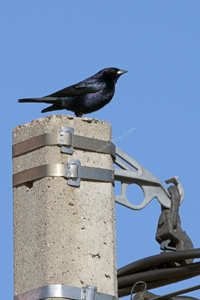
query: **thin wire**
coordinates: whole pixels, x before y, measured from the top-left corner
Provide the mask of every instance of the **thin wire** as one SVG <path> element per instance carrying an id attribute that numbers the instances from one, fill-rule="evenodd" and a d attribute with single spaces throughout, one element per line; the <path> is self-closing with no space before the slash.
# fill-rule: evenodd
<path id="1" fill-rule="evenodd" d="M 174 299 L 187 300 L 200 300 L 199 298 L 187 296 L 176 296 L 178 297 L 174 297 L 170 299 Z"/>

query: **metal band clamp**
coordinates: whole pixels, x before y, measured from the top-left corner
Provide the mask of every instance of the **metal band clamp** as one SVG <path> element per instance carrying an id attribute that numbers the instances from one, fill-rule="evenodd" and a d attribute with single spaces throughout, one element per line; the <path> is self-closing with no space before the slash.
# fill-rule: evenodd
<path id="1" fill-rule="evenodd" d="M 49 164 L 43 165 L 26 170 L 13 174 L 13 188 L 21 184 L 32 181 L 40 179 L 44 177 L 53 176 L 60 176 L 68 179 L 68 185 L 79 187 L 81 179 L 87 180 L 91 180 L 103 182 L 110 182 L 114 183 L 114 173 L 112 170 L 92 167 L 82 166 L 81 165 L 80 161 L 72 159 L 68 159 L 68 164 Z"/>
<path id="2" fill-rule="evenodd" d="M 61 285 L 47 285 L 27 292 L 16 296 L 15 295 L 14 300 L 40 300 L 48 298 L 60 298 L 76 300 L 116 300 L 118 299 L 114 296 L 108 294 L 97 292 L 97 290 L 96 286 L 88 285 L 87 286 L 82 288 L 69 286 Z"/>
<path id="3" fill-rule="evenodd" d="M 18 143 L 12 146 L 12 156 L 13 158 L 34 150 L 38 149 L 45 146 L 50 146 L 57 145 L 61 147 L 61 152 L 68 154 L 73 154 L 73 148 L 85 150 L 112 155 L 115 159 L 116 155 L 115 148 L 114 144 L 108 141 L 104 141 L 102 140 L 85 137 L 84 136 L 74 135 L 74 129 L 69 127 L 62 127 L 60 132 L 46 133 Z"/>

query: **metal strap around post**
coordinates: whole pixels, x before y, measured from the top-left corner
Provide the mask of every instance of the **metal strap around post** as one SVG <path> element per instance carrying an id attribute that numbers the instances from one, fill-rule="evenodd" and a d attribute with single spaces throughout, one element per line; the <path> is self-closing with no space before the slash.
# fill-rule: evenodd
<path id="1" fill-rule="evenodd" d="M 29 152 L 40 148 L 46 146 L 50 146 L 57 145 L 61 147 L 61 152 L 68 154 L 73 154 L 73 147 L 78 149 L 85 150 L 112 155 L 115 159 L 116 153 L 114 144 L 108 141 L 104 141 L 102 140 L 85 137 L 84 136 L 74 135 L 74 131 L 73 128 L 67 127 L 62 127 L 60 132 L 47 133 L 40 135 L 18 143 L 12 146 L 12 156 L 13 158 Z"/>
<path id="2" fill-rule="evenodd" d="M 60 176 L 68 179 L 68 184 L 72 186 L 80 186 L 80 179 L 86 180 L 90 180 L 102 182 L 109 182 L 114 183 L 114 173 L 112 170 L 92 167 L 82 166 L 81 165 L 80 161 L 76 160 L 70 159 L 67 164 L 49 164 L 43 165 L 26 170 L 13 174 L 13 187 L 19 186 L 19 185 L 37 180 L 45 177 L 49 177 Z"/>
<path id="3" fill-rule="evenodd" d="M 58 144 L 57 143 L 57 133 L 46 133 L 29 139 L 18 143 L 13 145 L 12 148 L 12 156 L 13 158 L 29 152 L 45 146 L 54 145 Z M 69 138 L 69 135 L 68 136 Z"/>
<path id="4" fill-rule="evenodd" d="M 57 298 L 61 297 L 65 299 L 74 299 L 79 300 L 83 299 L 82 296 L 83 293 L 81 288 L 67 286 L 59 285 L 47 285 L 24 293 L 16 296 L 15 295 L 14 300 L 39 300 L 47 298 Z"/>
<path id="5" fill-rule="evenodd" d="M 76 287 L 61 285 L 47 285 L 24 293 L 16 296 L 15 295 L 14 300 L 41 300 L 47 298 L 60 298 L 76 300 L 92 300 L 91 297 L 91 293 L 88 293 L 90 288 L 91 291 L 93 286 L 89 285 L 88 286 L 81 288 Z M 94 289 L 94 300 L 117 300 L 117 298 L 116 297 L 109 294 L 101 293 L 96 291 L 95 286 Z"/>
<path id="6" fill-rule="evenodd" d="M 116 152 L 115 145 L 112 143 L 108 141 L 105 141 L 91 138 L 75 135 L 73 135 L 72 138 L 72 147 L 79 149 L 97 152 L 100 153 L 109 154 L 113 156 L 115 159 L 116 155 Z"/>
<path id="7" fill-rule="evenodd" d="M 13 174 L 13 187 L 15 187 L 21 184 L 32 181 L 40 179 L 44 177 L 53 176 L 60 176 L 64 177 L 65 175 L 64 164 L 45 164 L 47 165 L 43 165 L 26 170 Z"/>

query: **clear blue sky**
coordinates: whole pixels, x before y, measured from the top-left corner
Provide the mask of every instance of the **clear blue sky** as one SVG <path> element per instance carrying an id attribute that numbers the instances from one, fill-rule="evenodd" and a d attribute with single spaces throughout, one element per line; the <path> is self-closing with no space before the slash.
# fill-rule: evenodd
<path id="1" fill-rule="evenodd" d="M 128 73 L 122 76 L 117 83 L 115 96 L 108 106 L 87 116 L 109 121 L 112 125 L 115 144 L 135 159 L 162 181 L 177 174 L 185 190 L 185 199 L 180 209 L 182 227 L 193 241 L 195 248 L 200 247 L 199 233 L 200 223 L 200 183 L 199 167 L 200 163 L 200 47 L 200 0 L 166 0 L 121 1 L 113 0 L 89 1 L 45 0 L 41 1 L 13 0 L 2 0 L 0 7 L 1 53 L 0 57 L 1 107 L 1 193 L 0 230 L 1 243 L 0 252 L 0 267 L 1 299 L 12 299 L 13 295 L 12 184 L 11 132 L 14 127 L 44 116 L 39 112 L 46 106 L 42 104 L 18 104 L 17 99 L 25 97 L 40 97 L 80 81 L 106 67 L 116 67 L 128 70 Z M 160 253 L 159 246 L 154 238 L 160 211 L 160 204 L 154 199 L 143 211 L 132 211 L 116 204 L 117 234 L 117 252 L 118 268 L 141 258 Z M 153 291 L 158 294 L 167 293 L 199 283 L 199 277 L 191 280 Z M 135 198 L 141 201 L 142 197 L 141 191 L 130 189 L 128 194 L 131 202 Z M 191 294 L 200 298 L 200 291 Z M 68 114 L 65 110 L 54 113 Z"/>

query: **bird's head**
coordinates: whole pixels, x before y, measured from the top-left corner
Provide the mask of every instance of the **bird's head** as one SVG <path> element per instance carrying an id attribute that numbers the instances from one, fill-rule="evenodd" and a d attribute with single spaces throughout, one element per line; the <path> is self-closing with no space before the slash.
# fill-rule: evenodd
<path id="1" fill-rule="evenodd" d="M 127 71 L 116 68 L 106 68 L 101 71 L 99 72 L 102 72 L 104 77 L 105 77 L 111 80 L 114 80 L 115 84 L 116 83 L 119 77 L 123 74 L 129 72 Z"/>

